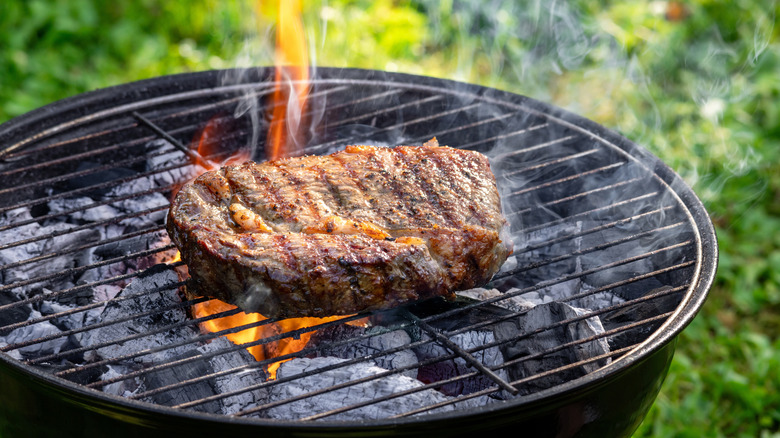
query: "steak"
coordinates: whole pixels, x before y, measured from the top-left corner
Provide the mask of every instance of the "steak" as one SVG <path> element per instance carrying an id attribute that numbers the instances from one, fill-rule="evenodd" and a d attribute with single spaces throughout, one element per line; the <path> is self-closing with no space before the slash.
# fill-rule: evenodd
<path id="1" fill-rule="evenodd" d="M 405 303 L 440 296 L 453 299 L 454 291 L 476 287 L 490 280 L 511 251 L 510 243 L 500 237 L 506 222 L 502 215 L 496 183 L 486 156 L 476 152 L 440 146 L 435 138 L 421 146 L 376 147 L 370 146 L 348 146 L 345 150 L 326 156 L 308 156 L 257 163 L 249 162 L 204 173 L 178 191 L 168 215 L 167 229 L 189 269 L 188 295 L 213 297 L 233 304 L 248 312 L 258 312 L 268 317 L 326 316 L 389 308 Z"/>

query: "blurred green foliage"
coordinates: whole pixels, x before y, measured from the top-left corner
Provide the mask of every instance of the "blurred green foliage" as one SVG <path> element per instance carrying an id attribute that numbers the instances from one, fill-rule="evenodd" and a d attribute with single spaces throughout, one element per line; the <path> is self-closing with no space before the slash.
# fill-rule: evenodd
<path id="1" fill-rule="evenodd" d="M 371 68 L 443 77 L 502 88 L 556 104 L 604 124 L 643 144 L 678 171 L 703 199 L 716 225 L 720 247 L 720 265 L 715 285 L 699 317 L 681 334 L 672 368 L 657 401 L 635 436 L 733 436 L 758 437 L 780 436 L 780 162 L 780 26 L 776 22 L 780 6 L 772 0 L 649 2 L 594 0 L 546 1 L 478 0 L 312 0 L 305 3 L 305 23 L 316 65 Z M 106 2 L 99 0 L 4 0 L 0 2 L 0 122 L 76 93 L 144 78 L 188 71 L 272 63 L 273 32 L 267 17 L 256 20 L 252 3 L 219 0 Z"/>

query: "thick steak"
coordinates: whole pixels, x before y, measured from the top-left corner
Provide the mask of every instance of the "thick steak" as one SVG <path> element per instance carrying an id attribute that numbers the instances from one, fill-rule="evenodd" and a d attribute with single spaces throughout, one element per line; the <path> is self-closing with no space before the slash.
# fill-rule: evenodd
<path id="1" fill-rule="evenodd" d="M 411 301 L 439 296 L 452 297 L 455 290 L 468 289 L 489 281 L 512 249 L 498 236 L 505 225 L 495 181 L 486 157 L 479 153 L 438 146 L 435 139 L 421 147 L 401 146 L 394 148 L 352 146 L 328 156 L 310 156 L 259 163 L 249 162 L 204 173 L 179 191 L 171 207 L 167 224 L 168 231 L 189 268 L 192 294 L 214 297 L 268 317 L 323 316 L 388 308 Z"/>

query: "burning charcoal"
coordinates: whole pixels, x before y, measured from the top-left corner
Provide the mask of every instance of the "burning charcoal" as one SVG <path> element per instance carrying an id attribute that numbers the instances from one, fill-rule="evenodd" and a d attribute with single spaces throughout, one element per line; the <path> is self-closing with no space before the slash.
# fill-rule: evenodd
<path id="1" fill-rule="evenodd" d="M 160 346 L 186 341 L 197 335 L 197 330 L 190 325 L 180 325 L 159 333 L 153 333 L 148 336 L 129 340 L 125 339 L 138 333 L 146 333 L 184 321 L 189 320 L 183 308 L 173 308 L 123 322 L 109 325 L 92 331 L 83 341 L 86 346 L 111 341 L 110 345 L 102 347 L 97 350 L 101 356 L 110 358 Z M 121 291 L 121 296 L 134 298 L 110 302 L 101 313 L 101 320 L 106 321 L 116 320 L 132 315 L 166 308 L 180 302 L 177 288 L 170 286 L 178 282 L 179 278 L 174 270 L 164 265 L 159 265 L 146 271 Z M 172 356 L 184 354 L 195 347 L 190 344 L 184 346 L 167 349 L 160 352 L 135 358 L 134 360 L 144 362 L 154 362 Z"/>
<path id="2" fill-rule="evenodd" d="M 453 359 L 436 362 L 419 368 L 417 378 L 424 383 L 431 383 L 455 377 L 475 371 L 475 368 L 470 365 L 461 356 Z M 443 393 L 451 396 L 466 395 L 495 385 L 494 381 L 481 373 L 474 376 L 443 385 L 438 389 Z M 450 340 L 466 351 L 495 341 L 492 331 L 468 331 L 454 336 L 449 336 Z M 471 353 L 475 358 L 488 368 L 500 365 L 504 362 L 504 357 L 498 347 L 490 347 Z M 450 350 L 433 342 L 429 342 L 413 349 L 420 362 L 450 354 Z M 507 374 L 502 368 L 495 372 L 502 379 L 507 380 Z M 427 339 L 429 335 L 422 333 L 423 339 Z"/>
<path id="3" fill-rule="evenodd" d="M 493 303 L 495 305 L 504 308 L 513 312 L 518 312 L 531 309 L 533 307 L 537 304 L 524 298 L 521 296 L 512 296 Z M 505 295 L 496 289 L 490 289 L 477 288 L 458 292 L 457 295 L 480 301 Z M 511 289 L 506 293 L 510 293 L 518 289 Z"/>
<path id="4" fill-rule="evenodd" d="M 133 213 L 157 207 L 167 206 L 169 203 L 168 199 L 162 194 L 158 192 L 154 192 L 143 195 L 138 194 L 158 187 L 150 176 L 149 178 L 141 178 L 132 180 L 124 184 L 114 187 L 107 193 L 106 198 L 120 197 L 130 195 L 135 195 L 130 198 L 112 203 L 112 206 L 125 214 Z M 162 223 L 167 213 L 167 209 L 161 209 L 144 215 L 122 220 L 121 223 L 134 228 L 142 228 Z"/>
<path id="5" fill-rule="evenodd" d="M 29 305 L 19 305 L 0 312 L 0 329 L 5 326 L 27 320 L 32 310 Z M 19 301 L 18 297 L 14 294 L 10 292 L 0 293 L 0 306 L 4 306 Z"/>
<path id="6" fill-rule="evenodd" d="M 508 321 L 495 325 L 494 332 L 498 340 L 509 341 L 503 344 L 501 349 L 508 361 L 557 348 L 563 344 L 593 336 L 605 332 L 598 317 L 593 317 L 550 329 L 531 336 L 516 340 L 520 336 L 538 329 L 551 326 L 561 321 L 587 314 L 584 310 L 575 308 L 563 303 L 552 302 L 538 305 L 525 314 L 519 316 L 513 321 Z M 534 375 L 609 352 L 609 347 L 606 339 L 602 338 L 546 354 L 542 357 L 523 361 L 509 368 L 509 374 L 512 380 L 516 380 Z M 529 394 L 581 376 L 608 364 L 611 361 L 607 358 L 522 384 L 521 394 Z"/>
<path id="7" fill-rule="evenodd" d="M 21 327 L 12 331 L 5 336 L 5 342 L 8 344 L 15 344 L 37 339 L 61 333 L 61 330 L 46 320 L 35 324 Z M 40 342 L 14 350 L 23 358 L 36 358 L 41 356 L 59 353 L 70 341 L 65 337 L 58 337 L 51 340 Z M 37 310 L 30 313 L 30 319 L 36 319 L 42 316 Z"/>
<path id="8" fill-rule="evenodd" d="M 169 385 L 208 374 L 212 372 L 208 359 L 200 359 L 193 361 L 188 361 L 183 364 L 147 373 L 143 378 L 145 390 L 152 390 L 165 387 Z M 216 394 L 209 382 L 204 380 L 151 395 L 149 398 L 151 402 L 166 406 L 174 406 L 179 404 L 199 400 Z M 220 413 L 221 409 L 219 401 L 211 401 L 193 406 L 191 409 L 202 412 Z M 169 358 L 173 361 L 199 356 L 199 351 L 191 350 L 181 355 Z"/>
<path id="9" fill-rule="evenodd" d="M 120 167 L 114 167 L 107 169 L 88 173 L 84 175 L 68 179 L 66 188 L 71 189 L 77 189 L 96 185 L 131 176 L 135 174 L 132 170 Z M 81 161 L 77 169 L 79 173 L 104 166 L 103 164 L 89 161 Z M 100 197 L 102 193 L 97 190 L 88 192 L 88 195 L 96 199 Z"/>
<path id="10" fill-rule="evenodd" d="M 318 351 L 315 357 L 330 356 L 345 359 L 352 359 L 375 354 L 384 351 L 410 344 L 412 340 L 404 330 L 387 331 L 379 326 L 367 330 L 361 327 L 356 327 L 344 324 L 317 331 L 309 341 L 309 346 L 325 345 L 329 342 L 337 341 L 364 334 L 381 333 L 355 342 L 331 348 L 326 347 Z M 418 362 L 416 354 L 409 350 L 403 350 L 378 357 L 373 360 L 374 364 L 382 368 L 390 370 L 412 365 Z M 400 373 L 412 378 L 417 378 L 417 370 L 413 368 Z"/>
<path id="11" fill-rule="evenodd" d="M 272 418 L 292 420 L 297 419 L 362 402 L 371 401 L 399 392 L 423 386 L 420 381 L 405 376 L 394 374 L 343 388 L 332 390 L 310 397 L 276 406 L 267 411 Z M 282 401 L 286 399 L 354 380 L 377 375 L 387 371 L 367 363 L 359 363 L 321 372 L 274 386 L 269 390 L 270 402 Z M 446 397 L 436 391 L 428 389 L 326 417 L 330 420 L 360 420 L 384 418 L 412 410 L 420 406 L 445 401 Z M 282 363 L 277 373 L 277 378 L 281 379 L 309 372 L 330 365 L 341 363 L 343 359 L 324 357 L 318 358 L 299 358 Z"/>
<path id="12" fill-rule="evenodd" d="M 180 165 L 183 159 L 181 152 L 175 149 L 167 140 L 161 139 L 146 144 L 147 154 L 150 158 L 147 161 L 147 171 L 151 171 L 173 166 Z M 163 187 L 175 184 L 181 183 L 190 179 L 196 173 L 190 164 L 188 165 L 171 170 L 157 173 L 152 176 L 155 183 L 158 187 Z M 170 152 L 158 154 L 167 150 Z"/>
<path id="13" fill-rule="evenodd" d="M 220 394 L 242 389 L 266 381 L 266 376 L 263 370 L 257 367 L 252 367 L 240 372 L 230 374 L 210 380 L 212 387 L 216 393 Z M 251 408 L 263 403 L 267 400 L 267 392 L 264 388 L 233 395 L 219 400 L 222 413 L 228 415 L 234 414 L 240 411 Z M 257 363 L 254 358 L 245 348 L 225 354 L 220 354 L 211 358 L 209 361 L 212 372 L 228 371 L 242 366 Z M 232 343 L 224 337 L 220 337 L 197 349 L 202 353 L 206 354 L 215 351 L 224 351 L 234 347 Z"/>
<path id="14" fill-rule="evenodd" d="M 641 321 L 673 310 L 680 301 L 682 292 L 663 294 L 672 288 L 669 286 L 664 286 L 647 292 L 647 296 L 661 294 L 659 297 L 645 301 L 607 313 L 602 318 L 605 329 L 611 330 L 633 322 Z M 664 321 L 660 320 L 653 323 L 641 325 L 633 329 L 622 331 L 610 337 L 609 341 L 613 348 L 619 348 L 640 342 L 657 329 Z"/>
<path id="15" fill-rule="evenodd" d="M 100 236 L 96 230 L 83 230 L 34 241 L 23 245 L 11 247 L 0 251 L 0 265 L 4 265 L 22 260 L 27 260 L 41 255 L 64 252 L 75 247 L 99 240 Z M 74 267 L 76 258 L 70 253 L 59 257 L 48 258 L 39 262 L 28 263 L 3 271 L 3 279 L 6 284 L 32 279 L 55 272 L 62 271 Z M 61 222 L 45 226 L 34 222 L 25 225 L 21 225 L 0 233 L 0 242 L 8 243 L 49 234 L 69 229 L 74 225 Z M 72 285 L 70 277 L 65 276 L 60 278 L 18 288 L 15 292 L 26 295 L 44 286 L 58 290 Z M 29 209 L 19 208 L 8 212 L 0 218 L 0 223 L 9 224 L 32 219 Z"/>
<path id="16" fill-rule="evenodd" d="M 89 222 L 95 222 L 112 218 L 120 214 L 118 210 L 108 205 L 102 205 L 86 209 L 83 208 L 94 203 L 93 199 L 86 197 L 60 199 L 51 200 L 48 204 L 50 212 L 54 214 L 74 209 L 79 209 L 79 210 L 69 214 L 70 222 L 78 223 Z"/>
<path id="17" fill-rule="evenodd" d="M 103 386 L 102 391 L 106 393 L 127 397 L 132 395 L 140 388 L 140 378 L 134 378 L 126 379 Z M 104 381 L 122 376 L 131 372 L 136 371 L 138 367 L 132 367 L 114 364 L 114 365 L 106 365 L 106 371 L 100 376 L 100 380 Z"/>

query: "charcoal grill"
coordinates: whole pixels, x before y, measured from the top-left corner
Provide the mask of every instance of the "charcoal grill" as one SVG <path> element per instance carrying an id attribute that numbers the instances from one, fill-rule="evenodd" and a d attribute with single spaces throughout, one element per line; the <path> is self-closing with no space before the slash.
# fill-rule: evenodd
<path id="1" fill-rule="evenodd" d="M 311 82 L 310 104 L 303 118 L 307 126 L 305 154 L 322 154 L 350 144 L 419 144 L 435 136 L 441 144 L 481 151 L 490 156 L 515 244 L 515 253 L 487 287 L 493 294 L 464 295 L 454 302 L 434 301 L 368 315 L 374 325 L 410 334 L 406 343 L 273 380 L 260 379 L 269 360 L 218 371 L 204 364 L 244 349 L 197 330 L 198 319 L 186 312 L 203 299 L 156 302 L 160 296 L 177 297 L 186 279 L 171 275 L 175 248 L 164 239 L 165 201 L 138 206 L 138 199 L 168 199 L 191 166 L 190 144 L 207 124 L 220 127 L 208 140 L 219 144 L 224 156 L 257 142 L 256 160 L 262 160 L 274 84 L 272 68 L 236 71 L 213 71 L 156 78 L 83 94 L 44 107 L 0 125 L 1 256 L 0 317 L 0 431 L 15 436 L 161 435 L 259 433 L 275 436 L 460 435 L 480 431 L 526 432 L 534 436 L 625 436 L 638 426 L 657 394 L 672 357 L 677 335 L 694 318 L 712 283 L 718 253 L 712 225 L 698 198 L 668 166 L 644 149 L 596 123 L 533 99 L 489 88 L 438 79 L 365 70 L 318 68 Z M 213 407 L 256 391 L 272 391 L 274 386 L 424 347 L 440 354 L 363 377 L 361 381 L 311 389 L 312 394 L 260 400 L 218 414 Z M 271 410 L 389 376 L 416 373 L 456 362 L 465 364 L 459 372 L 403 390 L 290 419 L 270 417 Z M 366 314 L 256 341 L 260 344 L 310 331 L 343 333 L 337 339 L 318 334 L 322 341 L 288 357 L 308 359 L 388 331 L 345 329 L 345 322 Z M 544 304 L 591 308 L 544 325 L 517 329 L 532 309 L 505 305 L 534 295 Z M 539 352 L 518 347 L 521 340 L 570 329 L 599 316 L 601 329 Z M 382 417 L 354 421 L 344 414 L 383 403 L 400 404 L 400 398 L 421 394 L 416 406 Z M 93 335 L 146 318 L 157 322 L 155 333 L 134 333 L 111 339 Z M 494 331 L 503 324 L 518 330 L 465 347 L 454 340 L 469 331 Z M 148 337 L 187 329 L 193 338 L 146 344 Z M 558 357 L 564 361 L 524 375 L 520 367 Z M 579 351 L 594 343 L 607 349 L 572 359 L 560 352 Z M 453 396 L 426 396 L 475 382 L 472 389 Z M 503 362 L 486 363 L 486 351 L 501 351 Z M 73 319 L 83 321 L 107 312 L 113 316 L 73 326 Z M 135 313 L 123 310 L 128 302 L 142 302 Z M 214 390 L 215 379 L 230 383 L 230 389 Z M 187 391 L 191 388 L 211 388 L 212 392 Z M 91 215 L 109 208 L 108 217 Z M 240 380 L 253 372 L 256 380 Z"/>

